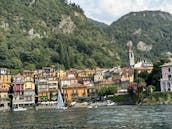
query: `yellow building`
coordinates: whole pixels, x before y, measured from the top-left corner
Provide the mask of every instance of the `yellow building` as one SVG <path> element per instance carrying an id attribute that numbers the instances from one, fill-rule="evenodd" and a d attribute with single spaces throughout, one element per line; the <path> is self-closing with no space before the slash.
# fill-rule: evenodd
<path id="1" fill-rule="evenodd" d="M 33 77 L 34 75 L 34 71 L 28 70 L 23 70 L 22 75 L 25 76 L 29 76 Z"/>
<path id="2" fill-rule="evenodd" d="M 33 105 L 35 102 L 35 88 L 34 79 L 32 77 L 28 76 L 27 75 L 24 79 L 24 83 L 23 87 L 24 93 L 24 103 L 29 105 Z"/>
<path id="3" fill-rule="evenodd" d="M 28 76 L 24 78 L 24 90 L 35 90 L 35 88 L 34 79 L 31 77 Z"/>
<path id="4" fill-rule="evenodd" d="M 39 104 L 41 102 L 46 102 L 50 100 L 50 92 L 46 91 L 42 91 L 38 93 L 38 100 Z"/>
<path id="5" fill-rule="evenodd" d="M 54 68 L 54 66 L 50 66 L 52 67 L 43 67 L 42 70 L 42 77 L 56 77 L 56 72 Z"/>
<path id="6" fill-rule="evenodd" d="M 38 98 L 38 103 L 42 102 L 46 102 L 50 100 L 50 94 L 48 86 L 48 80 L 46 79 L 41 79 L 36 82 L 37 86 Z"/>
<path id="7" fill-rule="evenodd" d="M 1 82 L 0 85 L 0 100 L 8 100 L 10 98 L 8 98 L 9 84 L 6 84 Z"/>
<path id="8" fill-rule="evenodd" d="M 123 68 L 122 71 L 121 77 L 121 81 L 129 81 L 130 83 L 134 82 L 134 69 L 130 68 Z"/>
<path id="9" fill-rule="evenodd" d="M 48 80 L 48 87 L 50 95 L 50 97 L 49 101 L 57 101 L 58 87 L 58 80 L 57 79 L 55 80 Z"/>
<path id="10" fill-rule="evenodd" d="M 87 93 L 87 86 L 85 86 L 81 84 L 77 84 L 79 83 L 66 87 L 63 87 L 64 101 L 67 102 L 77 101 L 79 97 L 87 97 L 88 96 Z"/>
<path id="11" fill-rule="evenodd" d="M 0 82 L 2 82 L 6 84 L 10 84 L 11 82 L 11 75 L 6 74 L 2 75 L 4 74 L 0 74 Z"/>
<path id="12" fill-rule="evenodd" d="M 58 70 L 57 73 L 57 77 L 60 78 L 66 78 L 66 72 L 62 70 Z"/>
<path id="13" fill-rule="evenodd" d="M 79 72 L 78 73 L 78 78 L 82 78 L 89 77 L 92 75 L 94 75 L 96 71 L 94 70 L 83 70 Z"/>
<path id="14" fill-rule="evenodd" d="M 8 99 L 8 92 L 10 87 L 11 79 L 11 74 L 10 76 L 6 68 L 0 68 L 0 99 Z"/>
<path id="15" fill-rule="evenodd" d="M 4 108 L 8 108 L 9 100 L 9 98 L 8 94 L 10 86 L 11 80 L 11 75 L 9 74 L 7 69 L 5 68 L 0 68 L 0 102 L 1 106 L 6 107 Z"/>

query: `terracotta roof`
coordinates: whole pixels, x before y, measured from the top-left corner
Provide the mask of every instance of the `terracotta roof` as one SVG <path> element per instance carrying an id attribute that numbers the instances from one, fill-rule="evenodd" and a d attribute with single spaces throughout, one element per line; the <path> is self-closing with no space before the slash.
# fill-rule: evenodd
<path id="1" fill-rule="evenodd" d="M 128 73 L 131 75 L 132 74 L 134 74 L 134 69 L 126 67 L 125 67 L 123 68 L 122 69 L 122 75 Z"/>

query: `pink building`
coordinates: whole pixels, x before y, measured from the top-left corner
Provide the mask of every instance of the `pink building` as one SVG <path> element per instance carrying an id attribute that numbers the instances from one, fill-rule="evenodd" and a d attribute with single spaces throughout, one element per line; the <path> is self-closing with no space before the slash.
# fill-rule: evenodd
<path id="1" fill-rule="evenodd" d="M 162 77 L 160 81 L 161 88 L 161 92 L 172 91 L 172 63 L 169 63 L 162 65 Z"/>

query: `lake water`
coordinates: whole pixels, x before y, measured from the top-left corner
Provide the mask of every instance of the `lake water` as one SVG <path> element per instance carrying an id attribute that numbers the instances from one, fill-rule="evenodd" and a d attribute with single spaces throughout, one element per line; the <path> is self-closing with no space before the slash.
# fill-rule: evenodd
<path id="1" fill-rule="evenodd" d="M 64 129 L 172 129 L 172 106 L 170 105 L 163 105 L 157 106 L 159 105 L 155 106 L 116 106 L 104 107 L 100 107 L 93 109 L 82 108 L 68 109 L 64 111 L 48 110 L 33 111 L 17 112 L 0 112 L 0 129 L 59 129 L 57 128 Z"/>

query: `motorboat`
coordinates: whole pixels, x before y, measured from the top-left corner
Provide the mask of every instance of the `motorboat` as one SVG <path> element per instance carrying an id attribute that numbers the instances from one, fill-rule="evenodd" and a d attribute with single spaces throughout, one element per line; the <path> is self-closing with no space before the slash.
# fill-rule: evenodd
<path id="1" fill-rule="evenodd" d="M 26 111 L 27 109 L 28 108 L 20 107 L 19 106 L 15 108 L 14 107 L 13 111 Z"/>
<path id="2" fill-rule="evenodd" d="M 107 106 L 110 106 L 115 105 L 115 102 L 110 101 L 112 100 L 107 100 Z"/>

